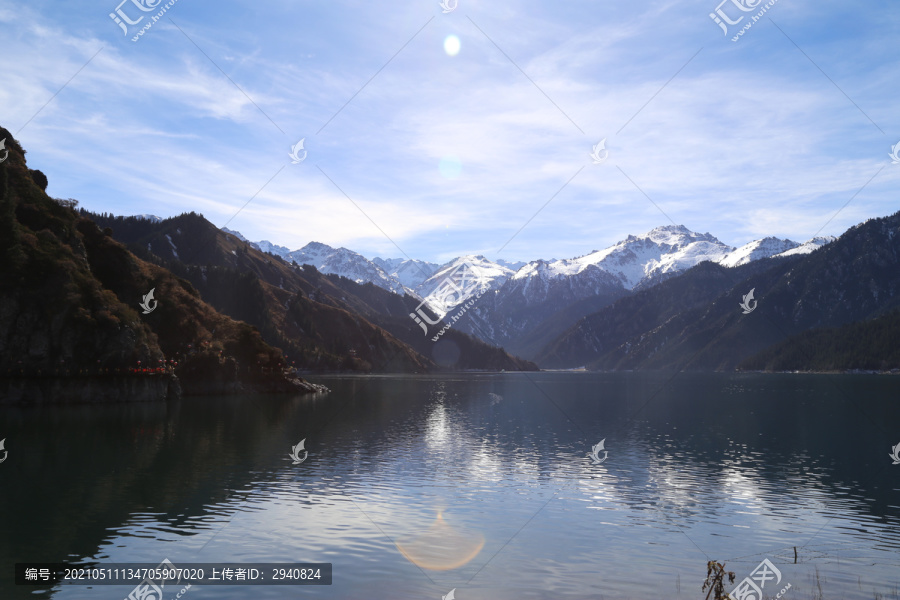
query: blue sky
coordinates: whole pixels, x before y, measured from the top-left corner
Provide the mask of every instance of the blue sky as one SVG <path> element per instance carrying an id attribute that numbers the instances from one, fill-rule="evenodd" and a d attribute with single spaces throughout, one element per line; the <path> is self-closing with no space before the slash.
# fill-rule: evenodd
<path id="1" fill-rule="evenodd" d="M 438 262 L 469 253 L 510 260 L 575 257 L 672 221 L 736 246 L 769 234 L 802 241 L 817 233 L 838 235 L 856 223 L 900 209 L 900 167 L 887 156 L 900 139 L 900 62 L 897 57 L 900 3 L 874 1 L 864 9 L 844 2 L 780 0 L 735 43 L 709 17 L 718 0 L 623 3 L 458 0 L 457 9 L 445 14 L 436 0 L 358 2 L 180 0 L 136 42 L 124 33 L 109 16 L 119 1 L 0 2 L 0 121 L 27 148 L 29 165 L 47 173 L 51 196 L 78 199 L 85 208 L 100 212 L 169 216 L 193 210 L 252 239 L 265 239 L 295 249 L 313 240 L 375 256 L 409 256 Z M 733 19 L 745 15 L 735 32 L 763 7 L 743 13 L 729 0 L 721 9 Z M 289 149 L 303 137 L 308 155 L 301 164 L 291 164 Z M 588 154 L 605 137 L 609 158 L 595 165 Z M 143 13 L 129 0 L 121 8 L 133 20 Z M 450 35 L 459 37 L 459 54 L 444 51 Z"/>

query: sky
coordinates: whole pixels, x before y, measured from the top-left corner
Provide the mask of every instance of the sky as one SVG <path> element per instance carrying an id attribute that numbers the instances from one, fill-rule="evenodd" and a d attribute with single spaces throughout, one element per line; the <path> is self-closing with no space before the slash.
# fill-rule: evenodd
<path id="1" fill-rule="evenodd" d="M 48 175 L 50 196 L 77 199 L 85 209 L 122 215 L 201 213 L 213 223 L 296 250 L 311 241 L 350 248 L 368 257 L 409 257 L 437 262 L 472 253 L 509 261 L 576 257 L 662 225 L 678 224 L 736 246 L 771 235 L 801 242 L 815 235 L 838 235 L 857 223 L 900 210 L 900 167 L 888 156 L 900 141 L 900 64 L 896 53 L 900 3 L 888 0 L 860 6 L 834 0 L 694 0 L 626 3 L 451 0 L 372 2 L 140 0 L 0 1 L 0 121 L 26 149 L 29 165 Z M 729 20 L 726 34 L 709 15 L 717 10 Z M 136 25 L 118 25 L 109 15 L 118 10 Z M 294 164 L 289 152 L 302 139 L 303 145 Z"/>

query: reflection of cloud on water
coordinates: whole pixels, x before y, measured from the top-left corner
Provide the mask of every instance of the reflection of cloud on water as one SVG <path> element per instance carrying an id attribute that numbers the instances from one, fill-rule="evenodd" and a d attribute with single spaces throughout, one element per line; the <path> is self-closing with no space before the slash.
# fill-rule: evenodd
<path id="1" fill-rule="evenodd" d="M 474 450 L 470 464 L 470 474 L 473 480 L 494 482 L 499 481 L 504 475 L 503 468 L 503 464 L 499 457 L 499 450 L 496 446 L 487 444 L 484 440 L 479 448 Z"/>
<path id="2" fill-rule="evenodd" d="M 495 482 L 514 473 L 523 484 L 539 482 L 541 473 L 540 461 L 541 457 L 540 450 L 534 446 L 520 447 L 511 450 L 501 442 L 473 432 L 473 425 L 467 421 L 464 415 L 445 405 L 446 393 L 440 388 L 431 396 L 436 401 L 425 418 L 425 429 L 422 435 L 425 454 L 431 468 L 443 473 L 452 473 L 466 481 L 480 481 Z"/>
<path id="3" fill-rule="evenodd" d="M 480 533 L 449 525 L 444 519 L 440 512 L 437 517 L 428 529 L 420 535 L 410 540 L 396 542 L 397 549 L 412 563 L 422 568 L 440 571 L 455 569 L 465 565 L 477 556 L 485 544 L 485 537 Z"/>
<path id="4" fill-rule="evenodd" d="M 450 421 L 447 414 L 447 410 L 443 403 L 440 403 L 435 406 L 427 417 L 425 427 L 425 442 L 430 447 L 442 448 L 446 446 L 451 442 L 450 435 L 451 432 Z"/>

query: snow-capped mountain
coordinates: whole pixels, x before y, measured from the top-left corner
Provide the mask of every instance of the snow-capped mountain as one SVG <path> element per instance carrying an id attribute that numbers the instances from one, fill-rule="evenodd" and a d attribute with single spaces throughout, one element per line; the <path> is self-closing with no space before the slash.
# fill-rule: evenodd
<path id="1" fill-rule="evenodd" d="M 510 277 L 514 275 L 515 271 L 487 259 L 483 256 L 468 255 L 459 257 L 441 266 L 418 288 L 427 295 L 447 277 L 454 273 L 459 268 L 465 268 L 472 276 L 472 280 L 477 283 L 476 293 L 499 287 Z"/>
<path id="2" fill-rule="evenodd" d="M 266 240 L 255 242 L 248 241 L 240 232 L 223 228 L 222 230 L 248 243 L 258 250 L 278 256 L 289 263 L 295 262 L 299 265 L 309 264 L 313 266 L 322 273 L 339 275 L 361 284 L 370 283 L 399 294 L 410 293 L 410 289 L 406 288 L 399 278 L 389 275 L 381 266 L 357 253 L 345 248 L 336 248 L 317 242 L 311 242 L 302 248 L 292 251 L 287 247 L 274 244 Z"/>
<path id="3" fill-rule="evenodd" d="M 156 223 L 163 221 L 164 219 L 158 216 L 150 214 L 143 214 L 139 215 L 133 215 L 133 217 L 140 219 L 147 220 Z"/>
<path id="4" fill-rule="evenodd" d="M 370 260 L 363 256 L 346 248 L 335 248 L 319 242 L 311 242 L 299 250 L 291 250 L 268 241 L 250 242 L 240 232 L 223 228 L 225 232 L 235 236 L 258 250 L 276 255 L 288 262 L 313 265 L 322 273 L 339 275 L 360 283 L 369 282 L 399 294 L 405 293 L 423 298 L 436 289 L 452 271 L 464 263 L 468 264 L 480 291 L 499 287 L 525 262 L 491 261 L 482 256 L 461 256 L 443 265 L 414 259 L 377 257 Z"/>
<path id="5" fill-rule="evenodd" d="M 261 251 L 273 254 L 282 258 L 288 262 L 291 262 L 290 254 L 291 252 L 289 248 L 273 244 L 267 240 L 263 240 L 258 242 L 251 242 L 251 245 Z"/>
<path id="6" fill-rule="evenodd" d="M 524 279 L 534 277 L 554 279 L 576 276 L 594 266 L 612 275 L 627 289 L 632 289 L 642 282 L 653 279 L 661 275 L 686 270 L 705 260 L 719 261 L 735 249 L 723 243 L 711 235 L 691 232 L 685 226 L 661 226 L 639 236 L 630 235 L 624 240 L 604 250 L 594 251 L 581 257 L 547 262 L 537 261 L 528 264 L 517 271 L 513 279 Z"/>
<path id="7" fill-rule="evenodd" d="M 289 252 L 284 260 L 293 261 L 300 265 L 308 264 L 312 265 L 322 273 L 339 275 L 360 283 L 370 283 L 399 294 L 410 292 L 398 280 L 390 276 L 383 268 L 361 255 L 345 248 L 334 248 L 318 242 L 311 242 L 301 249 Z"/>
<path id="8" fill-rule="evenodd" d="M 799 254 L 808 254 L 836 240 L 837 238 L 833 236 L 824 236 L 822 237 L 815 237 L 801 244 L 796 247 L 776 255 L 781 257 Z"/>
<path id="9" fill-rule="evenodd" d="M 377 257 L 371 260 L 376 265 L 381 268 L 392 277 L 405 287 L 413 290 L 417 289 L 441 267 L 441 265 L 424 261 L 412 259 L 384 259 Z"/>
<path id="10" fill-rule="evenodd" d="M 736 249 L 717 262 L 725 267 L 733 267 L 745 264 L 757 260 L 777 256 L 781 257 L 799 254 L 807 254 L 835 240 L 834 236 L 816 237 L 801 244 L 788 239 L 781 239 L 773 237 L 768 237 L 750 242 Z"/>
<path id="11" fill-rule="evenodd" d="M 651 285 L 666 277 L 688 269 L 703 261 L 719 261 L 735 249 L 710 235 L 695 233 L 682 226 L 662 226 L 641 235 L 632 235 L 608 248 L 571 259 L 531 262 L 521 267 L 496 289 L 496 293 L 480 300 L 471 312 L 472 317 L 463 328 L 474 335 L 521 355 L 527 355 L 537 350 L 546 339 L 547 333 L 563 330 L 579 319 L 632 292 L 636 287 Z"/>
<path id="12" fill-rule="evenodd" d="M 500 288 L 515 272 L 511 269 L 489 260 L 480 255 L 467 255 L 455 259 L 439 267 L 432 275 L 416 288 L 416 292 L 420 297 L 429 299 L 429 305 L 441 318 L 456 305 L 441 303 L 441 297 L 455 286 L 461 289 L 461 295 L 471 296 Z M 451 298 L 459 297 L 459 293 L 450 294 Z"/>

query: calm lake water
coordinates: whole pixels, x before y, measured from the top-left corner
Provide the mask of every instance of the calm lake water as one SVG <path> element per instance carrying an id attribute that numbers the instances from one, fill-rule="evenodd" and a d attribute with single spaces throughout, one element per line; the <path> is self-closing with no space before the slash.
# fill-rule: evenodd
<path id="1" fill-rule="evenodd" d="M 333 562 L 333 585 L 316 587 L 192 586 L 184 599 L 379 598 L 439 599 L 454 589 L 457 600 L 540 599 L 700 598 L 708 560 L 724 561 L 740 582 L 766 557 L 782 572 L 782 582 L 763 589 L 771 598 L 789 582 L 786 598 L 858 598 L 897 598 L 900 585 L 900 465 L 891 465 L 890 448 L 900 442 L 900 377 L 633 373 L 514 373 L 432 376 L 315 378 L 334 390 L 325 396 L 193 398 L 171 403 L 0 409 L 0 434 L 10 455 L 0 468 L 0 598 L 125 599 L 133 586 L 14 587 L 12 564 L 27 561 L 174 562 Z M 308 460 L 295 466 L 287 454 L 304 437 Z M 604 438 L 607 460 L 595 465 L 587 453 Z M 180 588 L 168 585 L 163 600 L 172 600 Z"/>

